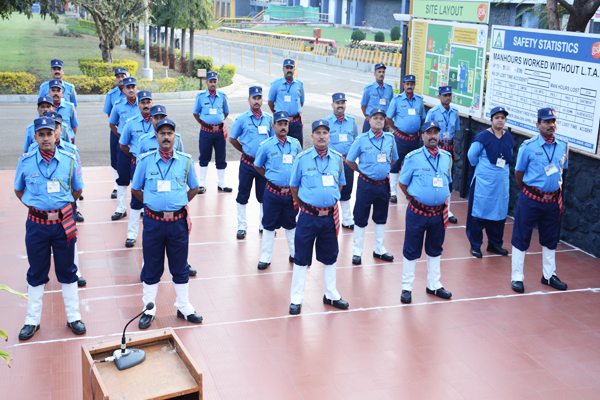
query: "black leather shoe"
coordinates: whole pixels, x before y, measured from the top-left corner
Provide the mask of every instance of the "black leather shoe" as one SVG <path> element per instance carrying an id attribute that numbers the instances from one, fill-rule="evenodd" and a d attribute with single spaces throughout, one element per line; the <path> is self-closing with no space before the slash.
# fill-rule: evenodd
<path id="1" fill-rule="evenodd" d="M 400 298 L 401 302 L 407 304 L 411 303 L 412 300 L 411 295 L 411 291 L 406 290 L 402 290 L 402 293 Z"/>
<path id="2" fill-rule="evenodd" d="M 475 249 L 472 247 L 470 248 L 470 252 L 474 257 L 478 258 L 482 258 L 482 253 L 480 249 Z"/>
<path id="3" fill-rule="evenodd" d="M 79 199 L 80 201 L 84 200 L 84 196 L 80 195 Z"/>
<path id="4" fill-rule="evenodd" d="M 144 216 L 144 212 L 143 209 L 140 213 L 140 217 L 143 217 Z"/>
<path id="5" fill-rule="evenodd" d="M 260 227 L 258 231 L 260 231 L 258 232 L 262 234 L 263 233 L 263 229 L 261 228 Z"/>
<path id="6" fill-rule="evenodd" d="M 218 191 L 227 192 L 232 192 L 232 188 L 226 187 L 222 187 L 218 186 Z"/>
<path id="7" fill-rule="evenodd" d="M 436 296 L 443 299 L 449 299 L 452 297 L 452 293 L 446 290 L 442 287 L 442 288 L 435 290 L 431 290 L 428 288 L 426 288 L 426 293 L 435 295 Z"/>
<path id="8" fill-rule="evenodd" d="M 352 264 L 356 265 L 360 265 L 361 263 L 361 256 L 353 256 L 352 259 Z"/>
<path id="9" fill-rule="evenodd" d="M 154 315 L 145 314 L 145 312 L 140 319 L 138 325 L 139 329 L 148 329 L 151 325 L 151 324 L 154 319 Z"/>
<path id="10" fill-rule="evenodd" d="M 178 309 L 177 313 L 177 317 L 183 319 L 187 320 L 188 322 L 195 323 L 201 323 L 203 319 L 202 316 L 201 316 L 195 312 L 194 313 L 187 316 L 184 316 Z"/>
<path id="11" fill-rule="evenodd" d="M 350 225 L 346 225 L 342 224 L 342 228 L 348 229 L 350 230 L 354 230 L 354 224 Z"/>
<path id="12" fill-rule="evenodd" d="M 81 320 L 77 320 L 69 323 L 68 321 L 67 325 L 70 329 L 71 328 L 73 334 L 77 335 L 81 335 L 86 333 L 86 330 L 85 325 Z"/>
<path id="13" fill-rule="evenodd" d="M 397 197 L 396 195 L 392 195 L 390 199 L 390 202 L 395 203 L 397 203 Z"/>
<path id="14" fill-rule="evenodd" d="M 498 254 L 504 256 L 508 256 L 509 252 L 505 249 L 489 244 L 488 245 L 486 250 L 489 251 L 487 252 Z"/>
<path id="15" fill-rule="evenodd" d="M 86 286 L 87 282 L 86 281 L 83 277 L 78 277 L 77 283 L 78 287 L 82 287 Z"/>
<path id="16" fill-rule="evenodd" d="M 269 267 L 270 263 L 260 262 L 258 264 L 258 269 L 260 270 L 264 270 Z"/>
<path id="17" fill-rule="evenodd" d="M 323 299 L 323 303 L 329 305 L 331 305 L 336 308 L 341 309 L 346 309 L 349 307 L 349 303 L 345 301 L 340 298 L 339 300 L 334 300 L 328 299 L 324 294 Z"/>
<path id="18" fill-rule="evenodd" d="M 511 284 L 512 290 L 519 293 L 523 293 L 524 291 L 524 285 L 522 281 L 512 281 Z"/>
<path id="19" fill-rule="evenodd" d="M 116 199 L 117 197 L 117 191 L 115 188 L 112 192 L 110 197 L 112 198 L 110 199 Z"/>
<path id="20" fill-rule="evenodd" d="M 128 239 L 130 238 L 126 239 L 126 247 L 130 248 L 135 246 L 136 242 L 136 239 Z"/>
<path id="21" fill-rule="evenodd" d="M 374 251 L 373 253 L 373 257 L 376 258 L 381 259 L 381 260 L 390 262 L 394 260 L 394 256 L 388 253 L 382 254 L 376 254 Z"/>
<path id="22" fill-rule="evenodd" d="M 238 230 L 236 236 L 237 239 L 245 239 L 246 235 L 246 231 L 244 230 Z"/>
<path id="23" fill-rule="evenodd" d="M 199 189 L 199 194 L 204 194 L 206 192 L 206 188 L 204 186 L 200 186 Z"/>
<path id="24" fill-rule="evenodd" d="M 115 221 L 118 220 L 119 220 L 127 216 L 127 212 L 119 213 L 121 212 L 116 212 L 111 216 L 111 220 Z"/>
<path id="25" fill-rule="evenodd" d="M 294 256 L 291 256 L 290 254 L 288 261 L 289 259 L 289 263 L 292 263 L 293 265 L 294 261 Z"/>
<path id="26" fill-rule="evenodd" d="M 18 337 L 19 340 L 27 340 L 31 339 L 34 335 L 36 331 L 40 330 L 40 325 L 35 326 L 33 325 L 25 325 L 21 330 Z"/>
<path id="27" fill-rule="evenodd" d="M 301 304 L 295 304 L 291 303 L 289 309 L 289 314 L 293 315 L 297 315 L 300 314 L 301 310 Z"/>
<path id="28" fill-rule="evenodd" d="M 84 218 L 82 214 L 78 211 L 77 210 L 76 217 L 76 221 L 79 222 L 84 222 Z"/>
<path id="29" fill-rule="evenodd" d="M 456 224 L 458 221 L 456 217 L 454 216 L 450 216 L 448 220 L 449 224 L 450 223 Z"/>
<path id="30" fill-rule="evenodd" d="M 188 274 L 189 276 L 193 276 L 192 277 L 197 275 L 197 270 L 193 269 L 188 263 L 188 269 L 189 267 Z"/>
<path id="31" fill-rule="evenodd" d="M 567 290 L 567 284 L 563 283 L 556 275 L 553 275 L 548 282 L 542 275 L 541 283 L 553 287 L 554 289 L 561 290 Z"/>

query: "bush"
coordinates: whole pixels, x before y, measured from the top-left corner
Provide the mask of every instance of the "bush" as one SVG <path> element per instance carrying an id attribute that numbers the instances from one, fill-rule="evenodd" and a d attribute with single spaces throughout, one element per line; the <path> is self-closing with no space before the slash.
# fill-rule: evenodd
<path id="1" fill-rule="evenodd" d="M 401 35 L 401 31 L 399 26 L 395 26 L 391 29 L 390 36 L 391 41 L 395 41 L 399 40 Z"/>
<path id="2" fill-rule="evenodd" d="M 200 69 L 204 69 L 208 72 L 212 70 L 213 70 L 213 60 L 211 57 L 207 56 L 202 56 L 196 55 L 194 58 L 194 65 L 193 76 L 197 78 L 197 70 Z"/>
<path id="3" fill-rule="evenodd" d="M 220 67 L 213 67 L 213 71 L 217 72 L 218 76 L 218 88 L 228 86 L 232 84 L 232 79 L 235 74 L 236 70 L 236 65 L 231 65 L 224 64 Z"/>
<path id="4" fill-rule="evenodd" d="M 385 36 L 383 32 L 380 31 L 375 34 L 375 36 L 374 41 L 379 42 L 384 42 L 385 40 Z"/>
<path id="5" fill-rule="evenodd" d="M 76 37 L 81 39 L 82 35 L 74 30 L 72 27 L 68 27 L 64 28 L 65 27 L 59 27 L 59 31 L 58 32 L 54 34 L 54 36 L 71 37 Z"/>
<path id="6" fill-rule="evenodd" d="M 357 43 L 364 40 L 366 36 L 364 32 L 358 29 L 354 31 L 353 31 L 351 35 L 351 39 L 353 43 Z"/>
<path id="7" fill-rule="evenodd" d="M 64 76 L 63 79 L 68 82 L 73 84 L 76 89 L 78 94 L 105 94 L 115 86 L 115 79 L 112 77 L 92 77 L 84 75 L 79 75 L 77 76 Z"/>
<path id="8" fill-rule="evenodd" d="M 0 93 L 7 94 L 29 94 L 34 93 L 36 79 L 34 75 L 24 72 L 18 72 L 14 73 L 10 72 L 0 72 Z"/>
<path id="9" fill-rule="evenodd" d="M 138 68 L 138 64 L 135 60 L 121 59 L 114 59 L 112 64 L 104 63 L 101 58 L 78 58 L 79 68 L 84 75 L 95 77 L 99 77 L 103 76 L 112 77 L 114 76 L 114 69 L 118 67 L 122 67 L 126 69 L 131 76 L 135 76 Z"/>
<path id="10" fill-rule="evenodd" d="M 89 21 L 82 19 L 78 19 L 78 23 L 80 27 L 93 30 L 95 33 L 96 31 L 96 26 L 94 22 L 95 21 Z"/>
<path id="11" fill-rule="evenodd" d="M 291 35 L 291 32 L 289 31 L 275 31 L 277 32 L 272 32 L 274 33 L 287 35 Z"/>
<path id="12" fill-rule="evenodd" d="M 141 39 L 139 41 L 139 51 L 141 54 L 141 51 L 145 49 L 144 41 L 145 40 Z"/>
<path id="13" fill-rule="evenodd" d="M 162 79 L 158 79 L 157 82 L 159 86 L 159 90 L 158 90 L 160 93 L 173 92 L 177 91 L 178 87 L 178 80 L 174 78 L 166 78 Z"/>

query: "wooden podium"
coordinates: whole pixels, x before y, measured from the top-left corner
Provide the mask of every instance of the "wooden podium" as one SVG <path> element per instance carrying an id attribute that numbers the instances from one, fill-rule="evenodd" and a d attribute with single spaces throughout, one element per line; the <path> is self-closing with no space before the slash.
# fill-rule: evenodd
<path id="1" fill-rule="evenodd" d="M 140 348 L 146 352 L 146 360 L 137 366 L 125 370 L 119 371 L 114 362 L 96 363 L 93 368 L 92 379 L 96 400 L 145 399 L 174 399 L 195 400 L 202 399 L 202 375 L 172 328 L 167 328 L 127 337 L 127 348 Z M 82 365 L 83 399 L 92 400 L 92 394 L 90 384 L 90 366 L 94 360 L 99 360 L 111 356 L 113 351 L 120 348 L 121 336 L 116 339 L 82 346 Z"/>

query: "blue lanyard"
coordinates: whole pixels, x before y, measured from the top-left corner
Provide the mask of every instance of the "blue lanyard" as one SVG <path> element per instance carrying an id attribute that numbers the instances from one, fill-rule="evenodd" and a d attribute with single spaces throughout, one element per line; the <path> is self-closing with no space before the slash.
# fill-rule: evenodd
<path id="1" fill-rule="evenodd" d="M 174 159 L 172 156 L 171 159 L 168 161 L 173 161 L 173 162 L 170 163 L 165 174 L 163 175 L 162 171 L 158 162 L 157 163 L 157 168 L 158 168 L 161 175 L 162 180 L 165 180 L 165 176 L 167 176 L 173 164 L 174 164 Z M 162 159 L 159 154 L 160 159 L 158 161 L 160 162 Z"/>
<path id="2" fill-rule="evenodd" d="M 146 122 L 143 118 L 142 122 L 142 126 L 144 133 L 145 134 L 149 133 L 150 129 L 146 129 L 145 124 Z M 151 122 L 148 122 L 149 128 L 153 128 L 153 126 Z"/>
<path id="3" fill-rule="evenodd" d="M 255 114 L 253 112 L 250 116 L 250 120 L 253 125 L 258 129 L 259 126 L 261 126 L 262 120 L 265 114 L 261 113 L 261 118 L 259 119 L 257 119 L 258 123 L 258 125 L 255 124 L 253 118 L 254 116 L 255 120 L 257 118 L 253 115 Z"/>
<path id="4" fill-rule="evenodd" d="M 284 83 L 284 85 L 286 84 L 288 85 L 287 94 L 289 94 L 292 87 L 294 83 L 294 80 L 292 80 L 291 84 L 288 84 L 287 81 L 287 79 Z"/>
<path id="5" fill-rule="evenodd" d="M 281 148 L 281 153 L 285 155 L 291 154 L 291 142 L 290 145 L 290 151 L 287 153 L 284 152 L 285 148 L 285 144 L 288 144 L 287 139 L 286 137 L 286 142 L 282 145 L 278 138 L 276 137 L 277 142 L 276 145 L 279 148 Z"/>
<path id="6" fill-rule="evenodd" d="M 216 102 L 217 96 L 216 91 L 215 93 L 214 100 L 212 100 L 210 99 L 214 96 L 212 96 L 208 93 L 207 92 L 208 99 L 211 104 L 211 108 L 214 108 L 214 103 Z"/>
<path id="7" fill-rule="evenodd" d="M 45 176 L 42 171 L 39 165 L 39 163 L 37 163 L 37 166 L 40 173 L 43 177 L 49 180 L 53 180 L 52 177 L 58 168 L 59 164 L 57 159 L 57 163 L 56 167 L 49 176 Z M 42 159 L 45 163 L 45 161 L 42 156 Z M 57 149 L 55 149 L 55 152 L 59 150 Z M 51 162 L 54 157 L 49 161 Z M 48 165 L 50 165 L 49 163 Z"/>
<path id="8" fill-rule="evenodd" d="M 373 142 L 370 135 L 369 136 L 369 140 L 374 147 L 382 153 L 383 153 L 382 150 L 384 144 L 384 140 L 383 131 L 382 134 L 381 138 L 382 142 L 380 147 L 377 147 Z"/>
<path id="9" fill-rule="evenodd" d="M 376 90 L 378 95 L 380 99 L 384 98 L 385 94 L 385 86 L 379 86 L 378 82 L 377 85 Z M 380 89 L 384 90 L 383 91 L 383 94 L 380 94 Z"/>
<path id="10" fill-rule="evenodd" d="M 329 165 L 329 156 L 328 158 L 326 153 L 327 163 L 328 164 L 324 167 L 323 171 L 319 170 L 319 167 L 316 158 L 314 159 L 317 171 L 323 175 L 327 175 L 326 171 Z M 317 152 L 317 156 L 320 158 L 321 157 Z M 316 149 L 315 150 L 316 152 Z M 322 160 L 323 162 L 323 159 Z"/>
<path id="11" fill-rule="evenodd" d="M 444 119 L 446 126 L 446 131 L 450 132 L 449 131 L 449 124 L 448 120 L 445 115 L 444 111 L 442 111 L 442 116 Z M 449 118 L 451 118 L 452 112 L 452 108 L 449 108 L 448 112 L 449 116 Z"/>
<path id="12" fill-rule="evenodd" d="M 438 149 L 438 155 L 436 156 L 437 162 L 436 166 L 438 167 L 434 167 L 429 158 L 428 154 L 429 152 L 426 147 L 424 150 L 425 155 L 424 153 L 426 159 L 432 167 L 436 173 L 436 176 L 439 177 L 438 169 L 439 168 L 440 154 Z"/>

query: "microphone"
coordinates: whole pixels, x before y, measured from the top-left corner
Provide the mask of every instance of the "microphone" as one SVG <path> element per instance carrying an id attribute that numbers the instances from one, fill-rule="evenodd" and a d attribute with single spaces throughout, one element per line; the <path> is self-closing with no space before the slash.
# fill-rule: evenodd
<path id="1" fill-rule="evenodd" d="M 133 348 L 127 350 L 126 345 L 125 333 L 129 324 L 142 315 L 145 311 L 154 309 L 154 303 L 150 302 L 145 306 L 143 311 L 128 322 L 124 328 L 121 343 L 121 348 L 114 351 L 113 354 L 117 368 L 120 370 L 128 369 L 141 363 L 145 360 L 146 355 L 144 351 L 140 349 Z"/>

